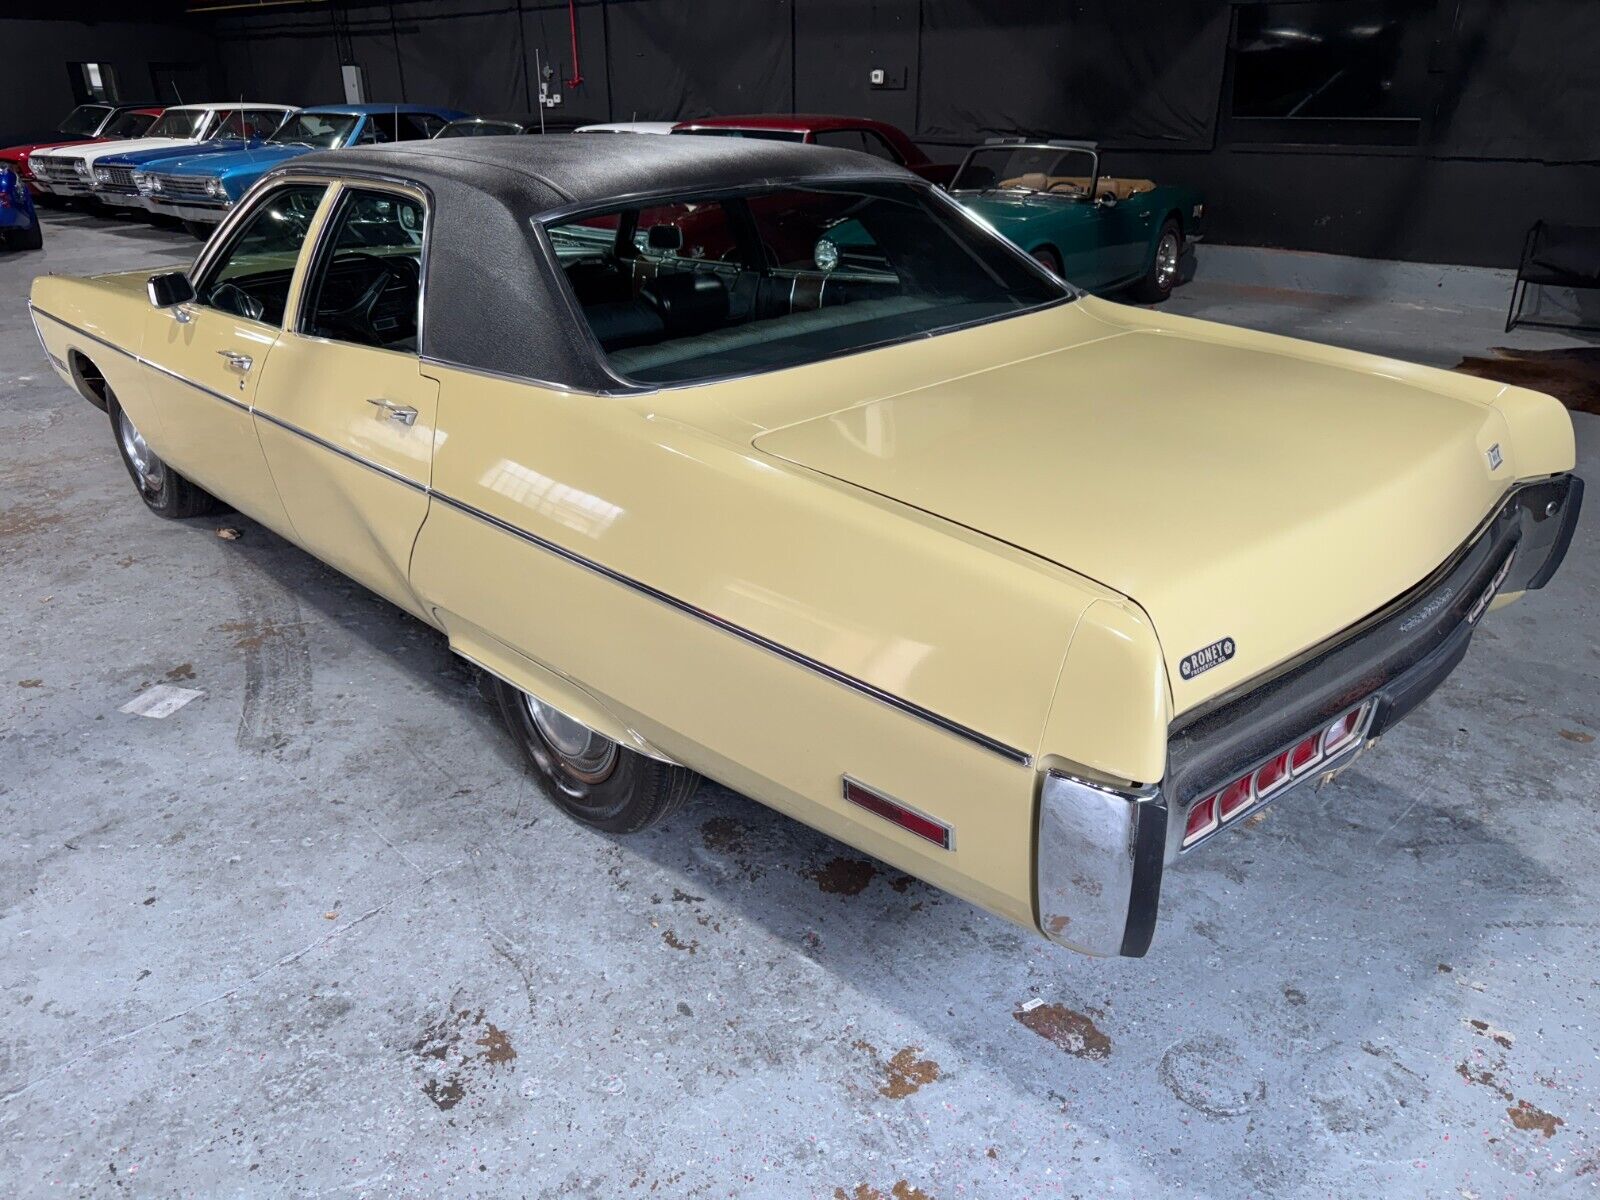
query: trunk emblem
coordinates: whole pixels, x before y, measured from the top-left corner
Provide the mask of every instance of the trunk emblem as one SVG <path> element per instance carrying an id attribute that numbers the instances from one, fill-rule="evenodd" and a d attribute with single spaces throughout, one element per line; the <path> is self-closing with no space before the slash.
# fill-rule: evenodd
<path id="1" fill-rule="evenodd" d="M 1223 638 L 1184 657 L 1180 662 L 1180 673 L 1183 679 L 1188 680 L 1233 658 L 1236 650 L 1234 638 Z"/>

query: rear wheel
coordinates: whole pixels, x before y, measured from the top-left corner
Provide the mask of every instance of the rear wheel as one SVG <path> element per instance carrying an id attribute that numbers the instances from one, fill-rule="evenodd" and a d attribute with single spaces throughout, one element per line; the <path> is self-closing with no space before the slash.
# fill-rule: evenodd
<path id="1" fill-rule="evenodd" d="M 1176 220 L 1169 217 L 1163 225 L 1157 239 L 1151 261 L 1145 275 L 1132 289 L 1133 298 L 1146 303 L 1160 303 L 1168 298 L 1177 280 L 1183 245 L 1182 232 Z"/>
<path id="2" fill-rule="evenodd" d="M 1059 254 L 1050 246 L 1041 246 L 1031 251 L 1032 256 L 1039 262 L 1058 277 L 1062 276 L 1062 264 Z"/>
<path id="3" fill-rule="evenodd" d="M 142 434 L 111 393 L 107 391 L 106 406 L 116 438 L 119 453 L 144 502 L 157 515 L 171 519 L 178 519 L 204 515 L 220 507 L 216 499 L 167 465 L 146 443 Z"/>
<path id="4" fill-rule="evenodd" d="M 503 717 L 536 774 L 545 782 L 555 803 L 571 817 L 595 828 L 614 833 L 636 833 L 664 820 L 682 806 L 698 785 L 699 776 L 686 768 L 647 757 L 626 748 L 502 680 L 490 680 Z"/>
<path id="5" fill-rule="evenodd" d="M 6 249 L 12 251 L 38 250 L 43 248 L 43 238 L 42 229 L 36 222 L 28 229 L 13 229 L 0 232 L 0 244 Z"/>

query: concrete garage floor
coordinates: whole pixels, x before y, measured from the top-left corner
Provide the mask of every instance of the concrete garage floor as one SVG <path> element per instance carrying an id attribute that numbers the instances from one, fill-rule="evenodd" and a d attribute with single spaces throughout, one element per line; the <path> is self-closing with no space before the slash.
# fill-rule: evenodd
<path id="1" fill-rule="evenodd" d="M 1600 1186 L 1600 787 L 1600 504 L 1592 506 L 1554 586 L 1488 621 L 1466 663 L 1437 695 L 1331 790 L 1293 799 L 1169 874 L 1155 949 L 1142 961 L 1074 957 L 714 785 L 664 828 L 624 841 L 588 832 L 556 814 L 525 775 L 497 718 L 439 637 L 240 517 L 169 524 L 145 513 L 116 457 L 105 418 L 58 383 L 43 362 L 24 309 L 31 276 L 183 261 L 194 243 L 134 225 L 50 213 L 45 254 L 0 258 L 0 658 L 0 1178 L 8 1195 L 409 1195 L 842 1197 L 846 1200 L 1055 1197 L 1582 1196 Z M 1427 359 L 1461 328 L 1416 307 L 1365 316 L 1393 349 Z M 206 693 L 163 721 L 123 715 L 117 706 L 165 680 Z M 1579 418 L 1581 470 L 1600 481 L 1600 418 Z M 1200 283 L 1174 306 L 1205 312 Z"/>

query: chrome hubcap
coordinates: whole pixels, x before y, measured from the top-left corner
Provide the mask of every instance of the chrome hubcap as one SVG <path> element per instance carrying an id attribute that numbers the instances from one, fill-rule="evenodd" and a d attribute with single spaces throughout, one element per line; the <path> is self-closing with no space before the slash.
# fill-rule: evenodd
<path id="1" fill-rule="evenodd" d="M 1159 286 L 1164 289 L 1169 288 L 1177 275 L 1179 258 L 1179 244 L 1177 234 L 1169 232 L 1162 236 L 1158 244 L 1156 255 L 1156 280 Z"/>
<path id="2" fill-rule="evenodd" d="M 539 732 L 560 757 L 567 768 L 580 778 L 589 782 L 597 782 L 605 778 L 614 766 L 618 752 L 618 744 L 525 692 L 523 697 L 531 719 Z"/>
<path id="3" fill-rule="evenodd" d="M 164 464 L 148 447 L 142 435 L 128 417 L 125 411 L 118 410 L 118 432 L 122 447 L 138 478 L 141 488 L 151 494 L 159 492 L 163 486 L 165 473 Z"/>

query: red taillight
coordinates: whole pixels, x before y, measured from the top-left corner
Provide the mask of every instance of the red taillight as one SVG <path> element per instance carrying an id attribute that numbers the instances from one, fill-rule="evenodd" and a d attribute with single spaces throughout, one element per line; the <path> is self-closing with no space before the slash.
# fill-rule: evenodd
<path id="1" fill-rule="evenodd" d="M 1190 809 L 1187 820 L 1184 843 L 1187 846 L 1213 830 L 1219 823 L 1216 814 L 1218 797 L 1213 795 L 1200 800 Z"/>
<path id="2" fill-rule="evenodd" d="M 1227 821 L 1252 803 L 1251 779 L 1248 775 L 1235 781 L 1218 793 L 1220 814 L 1221 819 Z"/>
<path id="3" fill-rule="evenodd" d="M 1330 756 L 1347 747 L 1355 738 L 1360 726 L 1365 706 L 1349 711 L 1330 725 L 1323 737 L 1323 753 Z"/>
<path id="4" fill-rule="evenodd" d="M 1294 747 L 1290 754 L 1290 764 L 1292 775 L 1299 776 L 1315 766 L 1322 759 L 1321 740 L 1320 734 L 1312 734 Z"/>
<path id="5" fill-rule="evenodd" d="M 903 829 L 946 849 L 953 848 L 953 832 L 950 827 L 937 820 L 870 790 L 853 780 L 846 778 L 843 782 L 843 798 L 889 821 Z"/>
<path id="6" fill-rule="evenodd" d="M 1254 786 L 1257 797 L 1265 797 L 1276 790 L 1288 781 L 1290 773 L 1289 764 L 1289 752 L 1284 751 L 1256 770 L 1254 774 Z"/>

